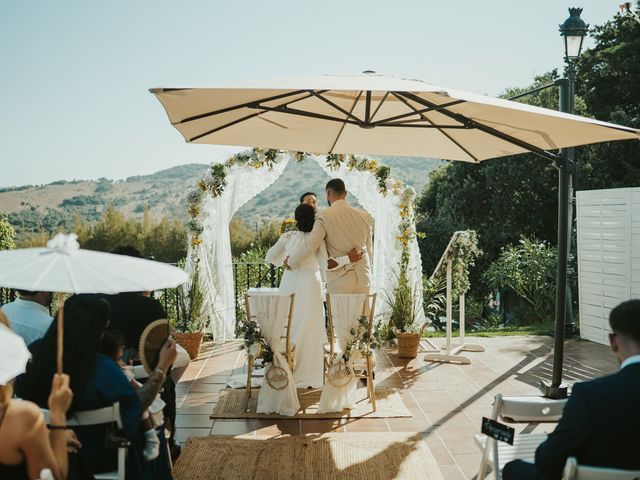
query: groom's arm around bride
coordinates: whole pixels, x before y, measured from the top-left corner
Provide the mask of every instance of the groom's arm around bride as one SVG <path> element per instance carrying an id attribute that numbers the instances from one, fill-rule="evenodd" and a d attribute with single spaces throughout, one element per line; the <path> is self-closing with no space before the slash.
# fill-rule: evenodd
<path id="1" fill-rule="evenodd" d="M 327 183 L 326 190 L 327 198 L 330 208 L 326 209 L 319 213 L 312 230 L 309 234 L 305 245 L 292 252 L 286 262 L 288 267 L 294 269 L 309 255 L 314 253 L 325 240 L 329 257 L 337 258 L 347 254 L 353 249 L 362 250 L 363 254 L 361 260 L 326 273 L 327 289 L 329 293 L 369 293 L 371 282 L 371 264 L 370 259 L 372 242 L 370 221 L 367 213 L 349 205 L 346 200 L 347 192 L 343 181 L 339 179 L 333 179 Z"/>

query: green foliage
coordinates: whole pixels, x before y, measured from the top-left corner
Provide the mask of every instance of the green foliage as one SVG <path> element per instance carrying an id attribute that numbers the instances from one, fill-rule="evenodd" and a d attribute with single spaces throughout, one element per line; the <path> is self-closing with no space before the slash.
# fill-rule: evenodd
<path id="1" fill-rule="evenodd" d="M 175 263 L 186 256 L 187 237 L 185 228 L 180 222 L 165 218 L 156 221 L 146 212 L 142 221 L 131 218 L 127 218 L 113 207 L 109 205 L 98 222 L 91 224 L 84 222 L 80 217 L 76 218 L 74 229 L 78 235 L 78 239 L 82 248 L 101 251 L 111 251 L 120 245 L 131 245 L 137 248 L 147 257 L 152 257 L 159 261 Z"/>
<path id="2" fill-rule="evenodd" d="M 555 278 L 557 262 L 557 250 L 546 242 L 538 240 L 534 238 L 522 237 L 518 245 L 505 248 L 496 261 L 491 264 L 483 276 L 489 287 L 493 289 L 511 288 L 529 306 L 522 313 L 524 318 L 520 318 L 520 323 L 529 323 L 533 321 L 547 321 L 553 318 L 555 299 Z"/>
<path id="3" fill-rule="evenodd" d="M 477 258 L 483 253 L 478 246 L 478 238 L 476 232 L 472 230 L 465 230 L 457 233 L 449 250 L 447 257 L 435 275 L 446 280 L 446 264 L 450 260 L 452 264 L 452 296 L 454 300 L 469 290 L 470 286 L 469 274 L 470 268 L 474 266 Z"/>
<path id="4" fill-rule="evenodd" d="M 446 307 L 446 283 L 444 279 L 437 277 L 432 278 L 424 275 L 423 280 L 423 308 L 428 321 L 433 324 L 437 324 L 439 320 L 439 317 Z"/>
<path id="5" fill-rule="evenodd" d="M 182 287 L 177 289 L 177 307 L 179 311 L 177 318 L 173 321 L 173 326 L 177 331 L 187 333 L 198 333 L 203 331 L 208 325 L 210 321 L 209 311 L 205 306 L 204 302 L 207 292 L 200 281 L 199 263 L 196 259 L 193 268 L 193 272 L 187 284 Z"/>
<path id="6" fill-rule="evenodd" d="M 6 216 L 0 215 L 0 250 L 4 250 L 11 249 L 15 248 L 15 244 L 14 240 L 15 236 L 15 231 L 11 224 L 7 220 Z"/>
<path id="7" fill-rule="evenodd" d="M 480 239 L 479 246 L 485 253 L 471 272 L 472 292 L 482 297 L 489 291 L 481 279 L 482 272 L 499 256 L 502 247 L 517 242 L 521 236 L 533 237 L 555 244 L 557 237 L 557 172 L 548 162 L 531 154 L 524 154 L 482 162 L 478 165 L 454 162 L 432 173 L 417 206 L 420 217 L 417 228 L 427 236 L 419 241 L 425 272 L 432 272 L 452 232 L 470 228 L 476 230 Z M 576 98 L 576 114 L 640 128 L 640 40 L 637 23 L 617 15 L 613 20 L 592 30 L 596 45 L 583 53 L 577 65 Z M 613 142 L 577 147 L 575 152 L 576 170 L 573 186 L 577 190 L 640 186 L 640 142 Z M 552 109 L 558 109 L 558 88 L 551 88 L 520 98 L 520 102 Z M 535 78 L 531 86 L 506 89 L 504 96 L 509 97 L 549 83 L 559 76 L 553 71 Z"/>
<path id="8" fill-rule="evenodd" d="M 576 91 L 583 97 L 590 113 L 598 119 L 636 128 L 640 128 L 640 42 L 639 25 L 631 19 L 617 14 L 613 19 L 600 26 L 595 26 L 590 32 L 595 41 L 595 45 L 581 55 L 577 67 Z M 583 165 L 577 181 L 577 189 L 629 187 L 640 185 L 640 142 L 633 141 L 612 142 L 581 147 L 576 150 L 576 157 Z"/>
<path id="9" fill-rule="evenodd" d="M 260 224 L 256 223 L 255 228 L 251 228 L 250 224 L 235 216 L 230 223 L 230 236 L 232 255 L 235 257 L 239 256 L 248 250 L 256 248 L 265 250 L 276 243 L 279 237 L 279 223 L 275 220 L 264 222 Z"/>
<path id="10" fill-rule="evenodd" d="M 68 207 L 76 206 L 95 205 L 101 205 L 104 203 L 103 200 L 97 197 L 88 195 L 79 195 L 71 198 L 65 199 L 61 202 L 59 206 L 63 208 Z"/>
<path id="11" fill-rule="evenodd" d="M 391 310 L 389 326 L 393 330 L 400 332 L 418 332 L 422 330 L 423 326 L 418 324 L 418 319 L 419 307 L 414 290 L 409 280 L 406 270 L 401 269 L 395 288 L 390 292 L 384 292 L 385 296 L 385 300 L 388 304 Z"/>

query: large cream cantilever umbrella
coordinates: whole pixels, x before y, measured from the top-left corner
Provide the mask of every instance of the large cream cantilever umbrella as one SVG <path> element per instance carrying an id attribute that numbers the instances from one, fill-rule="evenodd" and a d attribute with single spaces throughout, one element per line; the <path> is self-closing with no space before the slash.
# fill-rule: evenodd
<path id="1" fill-rule="evenodd" d="M 325 154 L 332 153 L 347 154 L 352 153 L 428 157 L 477 163 L 492 158 L 531 152 L 551 161 L 565 173 L 563 185 L 567 185 L 567 166 L 552 150 L 608 141 L 640 139 L 640 131 L 626 127 L 510 101 L 428 84 L 418 80 L 408 80 L 366 72 L 362 75 L 331 75 L 256 82 L 232 87 L 200 88 L 157 88 L 151 90 L 162 104 L 172 124 L 188 142 L 259 147 Z M 552 389 L 560 386 L 564 329 L 564 298 L 566 294 L 566 261 L 558 263 L 558 293 L 556 303 L 556 351 Z M 559 204 L 559 251 L 569 227 L 569 217 L 566 213 L 566 188 Z"/>
<path id="2" fill-rule="evenodd" d="M 428 84 L 417 80 L 408 80 L 370 73 L 359 75 L 332 75 L 284 79 L 251 83 L 234 87 L 198 88 L 157 88 L 151 90 L 162 104 L 172 124 L 182 135 L 187 142 L 259 147 L 318 153 L 352 153 L 427 157 L 474 162 L 505 156 L 529 152 L 539 153 L 548 158 L 547 151 L 567 147 L 614 140 L 640 139 L 639 130 L 510 101 Z"/>
<path id="3" fill-rule="evenodd" d="M 187 281 L 189 277 L 184 270 L 167 264 L 128 256 L 80 249 L 75 234 L 69 235 L 58 234 L 54 239 L 50 240 L 45 248 L 31 248 L 0 251 L 0 286 L 24 290 L 72 293 L 99 293 L 112 294 L 121 292 L 152 291 L 158 289 L 175 287 Z M 61 293 L 59 305 L 57 364 L 58 373 L 62 373 L 63 317 L 63 297 Z"/>

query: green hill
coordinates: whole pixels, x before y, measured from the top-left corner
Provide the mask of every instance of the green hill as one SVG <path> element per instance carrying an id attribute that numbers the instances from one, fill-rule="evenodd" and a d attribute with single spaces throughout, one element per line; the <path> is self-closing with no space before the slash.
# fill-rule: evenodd
<path id="1" fill-rule="evenodd" d="M 117 181 L 101 178 L 97 180 L 61 180 L 45 185 L 32 185 L 0 189 L 0 213 L 5 213 L 16 230 L 18 238 L 41 231 L 51 233 L 63 228 L 72 228 L 76 215 L 88 221 L 98 220 L 107 205 L 112 205 L 128 216 L 141 217 L 146 208 L 153 217 L 164 217 L 186 219 L 186 195 L 208 169 L 204 164 L 188 164 L 174 167 L 148 175 L 140 175 Z M 323 202 L 323 190 L 328 177 L 314 161 L 308 161 L 302 164 L 291 162 L 281 177 L 269 188 L 257 196 L 241 208 L 237 215 L 250 224 L 273 218 L 282 218 L 291 215 L 300 195 L 307 191 L 317 192 Z M 432 159 L 393 157 L 381 157 L 382 161 L 392 167 L 392 174 L 420 191 L 426 182 L 430 171 L 444 162 Z"/>

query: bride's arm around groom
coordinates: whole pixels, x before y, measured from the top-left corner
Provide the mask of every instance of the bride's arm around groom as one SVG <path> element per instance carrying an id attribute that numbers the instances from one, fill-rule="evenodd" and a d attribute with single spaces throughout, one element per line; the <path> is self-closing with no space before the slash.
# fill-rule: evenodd
<path id="1" fill-rule="evenodd" d="M 333 179 L 326 185 L 327 198 L 331 207 L 319 213 L 312 230 L 308 235 L 305 244 L 289 252 L 289 257 L 285 259 L 285 264 L 288 268 L 295 269 L 309 255 L 315 252 L 326 240 L 326 246 L 329 256 L 336 258 L 348 254 L 353 248 L 363 251 L 362 259 L 356 262 L 335 270 L 327 272 L 327 287 L 331 293 L 368 293 L 371 282 L 371 267 L 370 263 L 371 247 L 371 227 L 367 213 L 351 206 L 346 201 L 347 193 L 343 182 L 339 179 Z"/>

